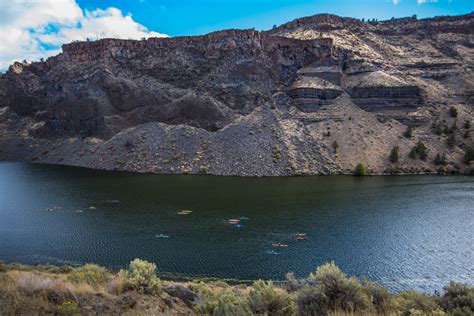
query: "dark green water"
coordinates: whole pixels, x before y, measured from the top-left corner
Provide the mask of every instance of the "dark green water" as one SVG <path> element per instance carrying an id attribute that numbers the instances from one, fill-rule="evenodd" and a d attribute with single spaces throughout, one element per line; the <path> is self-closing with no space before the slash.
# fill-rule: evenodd
<path id="1" fill-rule="evenodd" d="M 382 282 L 393 289 L 415 288 L 430 291 L 438 289 L 450 280 L 474 283 L 474 178 L 461 176 L 350 177 L 246 178 L 144 175 L 17 163 L 0 163 L 0 261 L 30 263 L 76 263 L 93 262 L 117 269 L 136 257 L 156 262 L 160 270 L 177 276 L 186 275 L 252 279 L 257 278 L 282 279 L 289 270 L 300 276 L 305 276 L 322 263 L 333 260 L 349 274 L 365 275 Z M 277 241 L 288 245 L 279 255 L 270 255 L 265 252 Z M 228 224 L 227 219 L 242 216 L 249 218 L 240 229 Z M 295 242 L 292 237 L 295 232 L 305 232 L 309 239 Z M 188 208 L 194 212 L 188 216 L 178 216 L 177 211 Z M 168 239 L 154 238 L 159 233 L 170 235 Z M 61 207 L 51 212 L 46 209 Z M 88 209 L 93 204 L 97 209 Z"/>

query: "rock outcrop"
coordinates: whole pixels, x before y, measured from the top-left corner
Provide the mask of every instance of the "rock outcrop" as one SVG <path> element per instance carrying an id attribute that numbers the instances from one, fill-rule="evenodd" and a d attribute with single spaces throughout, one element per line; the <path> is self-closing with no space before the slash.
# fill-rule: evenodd
<path id="1" fill-rule="evenodd" d="M 250 30 L 226 30 L 195 37 L 151 38 L 144 40 L 103 39 L 91 42 L 75 42 L 63 45 L 61 54 L 33 64 L 14 63 L 5 74 L 0 74 L 0 159 L 22 160 L 100 168 L 162 173 L 206 173 L 224 175 L 282 175 L 348 173 L 358 161 L 368 164 L 373 173 L 402 172 L 435 172 L 438 167 L 431 160 L 423 161 L 410 159 L 406 156 L 417 141 L 424 141 L 433 155 L 446 152 L 450 163 L 444 169 L 464 171 L 463 153 L 472 143 L 469 124 L 473 120 L 474 14 L 418 20 L 414 17 L 380 22 L 369 22 L 330 15 L 319 15 L 295 20 L 266 32 Z M 392 146 L 399 146 L 402 154 L 400 162 L 394 165 L 387 159 Z M 408 126 L 416 126 L 415 136 L 407 139 L 401 135 Z M 442 135 L 432 132 L 440 124 L 447 127 Z M 446 147 L 447 137 L 456 138 L 455 146 Z M 457 109 L 457 118 L 450 116 L 450 106 Z"/>

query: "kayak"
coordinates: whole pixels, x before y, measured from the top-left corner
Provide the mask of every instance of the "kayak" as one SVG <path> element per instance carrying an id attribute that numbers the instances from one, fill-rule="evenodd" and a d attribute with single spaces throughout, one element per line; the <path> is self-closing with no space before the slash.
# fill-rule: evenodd
<path id="1" fill-rule="evenodd" d="M 192 213 L 192 211 L 190 210 L 184 210 L 180 211 L 176 214 L 181 215 L 188 215 Z"/>
<path id="2" fill-rule="evenodd" d="M 242 216 L 238 218 L 240 219 L 238 220 L 249 220 L 249 218 L 244 216 Z"/>
<path id="3" fill-rule="evenodd" d="M 295 236 L 294 239 L 298 241 L 299 240 L 306 240 L 306 237 L 300 236 Z"/>
<path id="4" fill-rule="evenodd" d="M 154 236 L 157 238 L 169 238 L 170 236 L 162 234 L 158 234 Z"/>
<path id="5" fill-rule="evenodd" d="M 287 244 L 275 243 L 277 244 L 272 244 L 273 247 L 285 247 L 285 248 L 289 246 Z"/>
<path id="6" fill-rule="evenodd" d="M 238 219 L 229 219 L 228 222 L 230 224 L 234 224 L 232 225 L 239 224 L 240 224 L 240 220 Z"/>
<path id="7" fill-rule="evenodd" d="M 282 254 L 273 250 L 267 250 L 266 253 L 270 255 L 277 255 Z"/>

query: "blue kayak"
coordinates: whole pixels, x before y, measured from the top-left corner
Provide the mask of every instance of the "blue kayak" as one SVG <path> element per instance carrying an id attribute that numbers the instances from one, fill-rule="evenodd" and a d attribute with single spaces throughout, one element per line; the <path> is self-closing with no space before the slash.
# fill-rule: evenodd
<path id="1" fill-rule="evenodd" d="M 278 255 L 282 253 L 278 252 L 277 252 L 273 250 L 267 250 L 266 253 L 270 255 Z"/>

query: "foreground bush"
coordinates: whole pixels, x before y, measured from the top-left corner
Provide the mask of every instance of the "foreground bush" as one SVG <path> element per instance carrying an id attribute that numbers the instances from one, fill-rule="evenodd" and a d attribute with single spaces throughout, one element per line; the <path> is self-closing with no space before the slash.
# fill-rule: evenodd
<path id="1" fill-rule="evenodd" d="M 381 285 L 375 282 L 371 281 L 365 281 L 363 285 L 364 290 L 370 299 L 372 305 L 376 312 L 380 314 L 385 315 L 389 312 L 390 308 L 390 302 L 391 298 L 388 289 Z"/>
<path id="2" fill-rule="evenodd" d="M 437 306 L 435 299 L 424 294 L 419 293 L 412 290 L 402 292 L 395 296 L 392 300 L 392 308 L 400 314 L 405 315 L 444 315 L 443 311 Z"/>
<path id="3" fill-rule="evenodd" d="M 123 279 L 126 287 L 133 289 L 141 293 L 148 294 L 157 294 L 161 291 L 162 285 L 160 280 L 156 274 L 157 268 L 155 264 L 143 260 L 137 259 L 132 260 L 127 270 L 122 270 L 118 273 Z"/>
<path id="4" fill-rule="evenodd" d="M 327 315 L 329 310 L 329 301 L 326 295 L 323 290 L 319 287 L 312 287 L 308 286 L 303 289 L 298 293 L 297 302 L 297 314 L 303 316 L 314 316 Z"/>
<path id="5" fill-rule="evenodd" d="M 107 270 L 104 268 L 94 264 L 86 264 L 86 265 L 73 269 L 70 273 L 68 277 L 69 280 L 74 283 L 85 283 L 95 288 L 97 288 L 101 285 L 105 284 L 107 280 Z"/>
<path id="6" fill-rule="evenodd" d="M 290 296 L 287 292 L 280 289 L 276 289 L 271 281 L 267 282 L 260 280 L 254 283 L 249 295 L 249 302 L 252 310 L 255 314 L 262 315 L 294 315 L 295 311 L 295 305 Z"/>
<path id="7" fill-rule="evenodd" d="M 451 282 L 449 285 L 444 287 L 445 294 L 439 299 L 439 305 L 445 310 L 451 314 L 460 316 L 469 315 L 474 315 L 474 288 L 468 286 L 468 285 Z"/>
<path id="8" fill-rule="evenodd" d="M 354 277 L 348 278 L 342 270 L 333 263 L 335 262 L 331 262 L 318 267 L 316 271 L 310 277 L 316 281 L 316 285 L 325 296 L 327 299 L 328 308 L 332 310 L 342 310 L 346 312 L 351 312 L 365 310 L 369 305 L 369 297 L 363 289 L 359 281 Z"/>
<path id="9" fill-rule="evenodd" d="M 221 296 L 218 300 L 217 305 L 213 312 L 213 315 L 218 316 L 249 316 L 253 314 L 247 301 L 235 295 L 229 293 Z"/>

